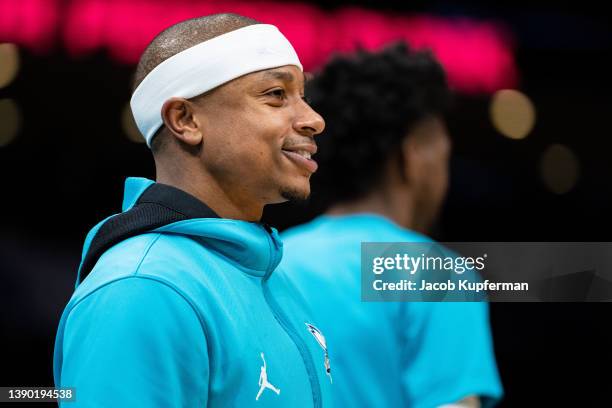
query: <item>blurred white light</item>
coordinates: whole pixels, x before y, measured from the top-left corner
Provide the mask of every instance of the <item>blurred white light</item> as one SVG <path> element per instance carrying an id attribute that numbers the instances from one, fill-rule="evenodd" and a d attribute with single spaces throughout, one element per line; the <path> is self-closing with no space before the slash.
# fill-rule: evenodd
<path id="1" fill-rule="evenodd" d="M 564 194 L 573 189 L 579 177 L 580 167 L 579 161 L 575 154 L 568 147 L 558 144 L 553 144 L 546 149 L 542 155 L 540 169 L 542 179 L 547 188 L 554 193 L 559 194 Z"/>
<path id="2" fill-rule="evenodd" d="M 11 99 L 0 99 L 0 147 L 6 146 L 14 140 L 19 131 L 21 123 L 21 116 L 18 105 Z"/>
<path id="3" fill-rule="evenodd" d="M 122 114 L 121 121 L 123 130 L 128 139 L 133 142 L 138 143 L 144 143 L 145 139 L 144 138 L 138 129 L 133 116 L 130 106 L 129 101 L 123 109 Z"/>
<path id="4" fill-rule="evenodd" d="M 8 86 L 15 78 L 19 69 L 19 55 L 17 46 L 10 43 L 2 43 L 0 46 L 0 88 Z"/>
<path id="5" fill-rule="evenodd" d="M 524 139 L 531 131 L 535 123 L 536 115 L 534 106 L 530 99 L 524 94 L 516 90 L 506 89 L 497 91 L 492 98 L 490 106 L 490 114 L 491 120 L 495 128 L 503 135 L 512 139 Z"/>

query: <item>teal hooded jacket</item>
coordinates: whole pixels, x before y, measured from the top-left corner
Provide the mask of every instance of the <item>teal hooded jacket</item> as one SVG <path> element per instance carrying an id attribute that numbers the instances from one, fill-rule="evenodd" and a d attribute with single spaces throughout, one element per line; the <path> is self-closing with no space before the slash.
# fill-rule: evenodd
<path id="1" fill-rule="evenodd" d="M 257 407 L 329 407 L 331 400 L 331 375 L 324 337 L 309 316 L 304 301 L 282 274 L 274 272 L 282 257 L 282 244 L 275 229 L 259 224 L 212 217 L 199 218 L 172 203 L 188 202 L 196 207 L 203 204 L 182 191 L 141 178 L 128 178 L 126 184 L 122 213 L 108 218 L 92 229 L 86 239 L 76 288 L 61 317 L 54 351 L 54 376 L 56 387 L 75 387 L 76 402 L 59 403 L 63 407 Z M 146 195 L 154 187 L 161 192 L 161 203 Z M 119 222 L 134 214 L 137 222 L 133 225 Z M 100 246 L 100 235 L 110 235 L 114 238 Z M 100 255 L 91 259 L 94 245 Z"/>
<path id="2" fill-rule="evenodd" d="M 488 303 L 482 302 L 361 302 L 361 242 L 433 242 L 430 238 L 399 226 L 381 215 L 364 213 L 339 216 L 321 216 L 306 224 L 290 229 L 283 234 L 286 252 L 281 264 L 288 276 L 309 303 L 317 321 L 329 341 L 334 373 L 334 398 L 337 406 L 373 408 L 399 407 L 414 408 L 435 408 L 454 403 L 468 396 L 479 396 L 483 408 L 493 407 L 504 394 L 495 359 L 489 321 Z"/>

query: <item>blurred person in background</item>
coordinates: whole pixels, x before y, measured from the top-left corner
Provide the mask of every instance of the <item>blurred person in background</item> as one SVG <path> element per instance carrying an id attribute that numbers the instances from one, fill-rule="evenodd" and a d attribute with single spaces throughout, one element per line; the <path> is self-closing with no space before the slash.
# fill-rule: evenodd
<path id="1" fill-rule="evenodd" d="M 265 205 L 310 195 L 310 176 L 317 166 L 309 157 L 316 147 L 312 138 L 323 130 L 324 120 L 305 103 L 302 66 L 290 43 L 275 27 L 230 13 L 186 20 L 163 31 L 147 46 L 137 68 L 131 106 L 138 126 L 154 156 L 157 181 L 130 177 L 126 182 L 122 213 L 109 217 L 93 228 L 86 239 L 75 291 L 62 315 L 55 343 L 54 372 L 56 387 L 76 387 L 76 402 L 67 402 L 65 406 L 102 407 L 224 407 L 228 406 L 303 407 L 329 406 L 331 391 L 318 339 L 303 322 L 313 322 L 286 279 L 274 273 L 283 253 L 277 231 L 259 222 Z"/>
<path id="2" fill-rule="evenodd" d="M 425 235 L 437 217 L 447 190 L 451 145 L 444 118 L 450 98 L 443 68 L 429 53 L 412 51 L 406 45 L 398 44 L 379 53 L 360 52 L 355 56 L 337 57 L 307 84 L 307 93 L 314 109 L 325 117 L 327 126 L 319 141 L 319 172 L 314 178 L 314 194 L 326 199 L 327 212 L 308 223 L 284 232 L 285 254 L 281 265 L 308 301 L 331 346 L 329 350 L 337 405 L 347 407 L 406 407 L 415 408 L 491 406 L 502 397 L 502 390 L 494 357 L 486 303 L 400 302 L 361 303 L 360 242 L 427 242 L 432 240 Z"/>

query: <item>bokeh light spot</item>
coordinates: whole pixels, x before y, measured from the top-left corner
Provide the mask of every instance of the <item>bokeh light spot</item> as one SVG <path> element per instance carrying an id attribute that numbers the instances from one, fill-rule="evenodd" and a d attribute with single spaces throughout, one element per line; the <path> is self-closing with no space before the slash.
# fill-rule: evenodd
<path id="1" fill-rule="evenodd" d="M 532 131 L 536 118 L 536 114 L 534 106 L 530 99 L 524 94 L 516 90 L 506 89 L 498 91 L 493 95 L 490 107 L 490 112 L 491 120 L 495 128 L 503 135 L 512 139 L 523 139 Z"/>
<path id="2" fill-rule="evenodd" d="M 2 43 L 0 46 L 0 89 L 7 86 L 16 78 L 19 68 L 19 53 L 16 45 L 9 43 Z"/>
<path id="3" fill-rule="evenodd" d="M 557 144 L 553 144 L 546 149 L 543 154 L 541 159 L 540 170 L 542 179 L 546 187 L 552 192 L 558 194 L 564 194 L 572 190 L 575 186 L 579 178 L 580 166 L 579 161 L 574 152 L 564 145 Z"/>
<path id="4" fill-rule="evenodd" d="M 21 116 L 19 108 L 13 99 L 0 99 L 0 147 L 6 146 L 16 138 L 21 126 Z"/>

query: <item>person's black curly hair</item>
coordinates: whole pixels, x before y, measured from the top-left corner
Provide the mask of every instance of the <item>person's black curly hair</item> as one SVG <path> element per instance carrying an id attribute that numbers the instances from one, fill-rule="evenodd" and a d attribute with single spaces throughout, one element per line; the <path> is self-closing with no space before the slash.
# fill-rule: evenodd
<path id="1" fill-rule="evenodd" d="M 306 84 L 306 93 L 312 106 L 326 121 L 325 132 L 316 138 L 319 149 L 315 159 L 320 165 L 319 171 L 313 176 L 313 198 L 324 206 L 359 198 L 370 192 L 381 180 L 386 163 L 397 152 L 401 142 L 411 128 L 420 121 L 434 115 L 444 116 L 449 104 L 450 96 L 443 68 L 428 51 L 412 51 L 405 43 L 399 43 L 377 53 L 359 51 L 356 55 L 336 57 L 317 75 Z"/>

